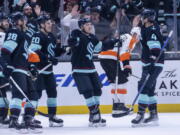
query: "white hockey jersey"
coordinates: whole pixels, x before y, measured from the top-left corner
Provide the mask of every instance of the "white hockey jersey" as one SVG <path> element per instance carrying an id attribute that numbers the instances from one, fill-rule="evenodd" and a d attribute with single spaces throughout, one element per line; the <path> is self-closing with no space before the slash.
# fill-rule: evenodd
<path id="1" fill-rule="evenodd" d="M 122 41 L 122 47 L 120 49 L 120 55 L 119 60 L 123 62 L 123 61 L 128 60 L 130 60 L 131 54 L 131 53 L 133 50 L 136 44 L 139 40 L 140 34 L 140 29 L 139 27 L 135 27 L 131 30 L 131 34 L 124 34 L 120 36 L 120 38 Z M 98 57 L 101 59 L 110 59 L 117 60 L 117 55 L 118 47 L 114 47 L 114 49 L 106 51 L 101 52 Z"/>

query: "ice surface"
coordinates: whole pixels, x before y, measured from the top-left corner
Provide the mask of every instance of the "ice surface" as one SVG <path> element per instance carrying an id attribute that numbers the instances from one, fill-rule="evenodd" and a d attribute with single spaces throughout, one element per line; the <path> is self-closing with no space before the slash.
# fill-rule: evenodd
<path id="1" fill-rule="evenodd" d="M 180 113 L 160 113 L 159 116 L 160 121 L 159 119 L 160 126 L 156 127 L 150 127 L 132 128 L 131 126 L 131 122 L 130 122 L 135 116 L 136 118 L 136 114 L 135 114 L 121 118 L 115 118 L 117 119 L 112 118 L 110 114 L 104 114 L 101 116 L 107 120 L 107 125 L 106 127 L 96 128 L 92 128 L 88 127 L 88 115 L 61 115 L 57 117 L 64 119 L 64 127 L 60 128 L 49 128 L 48 125 L 48 119 L 44 117 L 40 116 L 36 116 L 36 119 L 41 120 L 43 126 L 44 126 L 42 135 L 180 135 Z M 0 128 L 0 135 L 10 135 L 10 134 L 14 135 L 19 134 L 14 132 L 13 132 L 6 128 Z"/>

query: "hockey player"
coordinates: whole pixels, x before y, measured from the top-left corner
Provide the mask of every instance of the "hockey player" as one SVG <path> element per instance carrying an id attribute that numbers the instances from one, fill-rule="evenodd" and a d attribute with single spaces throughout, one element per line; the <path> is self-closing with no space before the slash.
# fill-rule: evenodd
<path id="1" fill-rule="evenodd" d="M 31 39 L 34 33 L 38 32 L 38 25 L 36 20 L 37 18 L 37 16 L 35 16 L 34 17 L 32 8 L 27 2 L 25 5 L 24 3 L 23 10 L 23 14 L 26 16 L 27 20 L 26 28 L 25 32 L 26 36 L 26 39 L 28 43 L 29 45 L 31 41 Z M 39 12 L 41 12 L 40 10 Z"/>
<path id="2" fill-rule="evenodd" d="M 3 68 L 3 74 L 5 78 L 9 78 L 11 76 L 14 80 L 24 92 L 30 100 L 33 105 L 33 106 L 29 103 L 26 104 L 25 113 L 24 119 L 25 123 L 21 124 L 18 123 L 18 119 L 21 111 L 22 99 L 23 101 L 24 97 L 20 92 L 18 88 L 12 82 L 12 99 L 10 103 L 10 121 L 9 128 L 13 128 L 17 130 L 18 131 L 27 133 L 29 129 L 33 132 L 41 132 L 41 126 L 36 124 L 32 121 L 35 114 L 35 107 L 37 103 L 38 96 L 36 91 L 35 90 L 32 85 L 32 81 L 29 75 L 30 70 L 29 69 L 29 64 L 27 58 L 27 42 L 26 42 L 23 30 L 25 25 L 25 19 L 23 14 L 19 12 L 17 12 L 12 14 L 11 18 L 13 26 L 12 27 L 7 33 L 5 39 L 1 52 L 4 63 L 2 66 Z"/>
<path id="3" fill-rule="evenodd" d="M 7 118 L 8 114 L 9 103 L 7 97 L 6 92 L 9 88 L 9 81 L 6 79 L 4 77 L 2 73 L 3 68 L 1 66 L 0 69 L 0 126 L 1 124 L 4 125 L 8 125 L 9 123 L 9 119 Z M 9 26 L 8 17 L 2 13 L 0 13 L 0 49 L 1 49 L 4 42 L 6 31 L 8 30 Z M 0 57 L 0 61 L 3 62 L 1 61 L 2 59 L 0 55 Z M 2 62 L 0 65 L 3 64 Z"/>
<path id="4" fill-rule="evenodd" d="M 138 110 L 137 117 L 131 121 L 133 126 L 149 125 L 153 124 L 154 125 L 158 125 L 157 101 L 155 97 L 155 88 L 157 79 L 159 75 L 162 71 L 164 62 L 164 54 L 162 54 L 157 62 L 158 63 L 155 63 L 157 58 L 160 54 L 163 43 L 162 36 L 160 32 L 159 26 L 157 25 L 155 21 L 156 17 L 156 14 L 154 10 L 149 9 L 145 9 L 142 13 L 142 17 L 141 18 L 143 26 L 141 28 L 141 37 L 142 51 L 141 60 L 143 65 L 142 70 L 142 74 L 141 79 L 138 83 L 138 90 L 141 88 L 148 74 L 150 75 L 147 82 L 145 86 L 140 94 L 138 101 Z M 150 115 L 148 118 L 144 118 L 146 108 L 148 108 Z"/>
<path id="5" fill-rule="evenodd" d="M 90 113 L 89 118 L 89 126 L 105 126 L 107 121 L 101 118 L 101 114 L 99 109 L 100 101 L 100 97 L 102 93 L 101 89 L 102 85 L 99 79 L 99 77 L 92 60 L 94 51 L 95 52 L 99 52 L 99 51 L 108 49 L 113 48 L 114 44 L 120 40 L 114 39 L 113 39 L 103 43 L 99 41 L 98 40 L 95 35 L 91 34 L 92 30 L 92 25 L 90 19 L 86 18 L 81 18 L 78 22 L 80 29 L 73 30 L 68 41 L 68 43 L 72 50 L 72 55 L 71 59 L 72 67 L 72 75 L 77 85 L 78 90 L 80 94 L 82 94 L 85 99 L 87 105 Z"/>
<path id="6" fill-rule="evenodd" d="M 129 114 L 130 112 L 129 108 L 125 106 L 125 96 L 127 93 L 127 86 L 128 78 L 132 72 L 131 67 L 129 62 L 131 55 L 131 53 L 136 43 L 138 42 L 140 33 L 140 29 L 139 27 L 135 27 L 131 30 L 130 34 L 124 34 L 120 36 L 120 38 L 122 41 L 122 46 L 120 49 L 120 54 L 117 54 L 118 50 L 118 48 L 117 46 L 115 47 L 111 50 L 101 52 L 98 57 L 100 58 L 100 63 L 102 67 L 106 73 L 110 84 L 111 86 L 111 92 L 113 100 L 112 117 L 121 117 Z M 117 69 L 117 63 L 118 65 L 118 81 L 116 85 L 115 83 L 117 82 L 115 81 Z M 120 61 L 122 63 L 122 67 L 120 63 Z M 118 62 L 117 60 L 118 58 Z"/>
<path id="7" fill-rule="evenodd" d="M 42 95 L 42 91 L 44 88 L 44 86 L 48 97 L 47 101 L 48 111 L 49 117 L 50 115 L 49 122 L 49 126 L 52 127 L 62 127 L 63 125 L 63 120 L 56 117 L 57 105 L 57 94 L 56 83 L 53 71 L 53 67 L 52 65 L 56 65 L 58 64 L 58 59 L 54 57 L 60 56 L 63 52 L 64 51 L 60 48 L 56 46 L 56 40 L 54 36 L 51 32 L 52 32 L 52 23 L 51 19 L 47 16 L 45 15 L 43 15 L 38 18 L 38 23 L 40 28 L 40 32 L 35 33 L 32 38 L 30 47 L 29 48 L 30 50 L 35 52 L 38 54 L 39 54 L 41 61 L 37 66 L 38 70 L 40 70 L 42 69 L 51 63 L 53 64 L 48 68 L 48 69 L 39 74 L 39 75 L 36 81 L 35 82 L 37 92 L 38 90 L 39 99 L 40 99 Z"/>

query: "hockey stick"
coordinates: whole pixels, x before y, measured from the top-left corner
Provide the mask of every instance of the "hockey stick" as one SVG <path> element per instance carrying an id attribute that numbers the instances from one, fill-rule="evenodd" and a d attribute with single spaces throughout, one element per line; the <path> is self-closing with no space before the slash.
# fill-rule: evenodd
<path id="1" fill-rule="evenodd" d="M 129 75 L 133 77 L 134 77 L 140 80 L 141 78 L 133 74 Z"/>
<path id="2" fill-rule="evenodd" d="M 5 87 L 11 85 L 8 83 L 6 83 L 2 85 L 1 84 L 0 89 L 1 89 Z"/>
<path id="3" fill-rule="evenodd" d="M 52 63 L 49 64 L 42 69 L 38 72 L 40 74 L 51 66 L 52 66 Z"/>
<path id="4" fill-rule="evenodd" d="M 138 91 L 137 95 L 136 96 L 132 103 L 130 110 L 130 112 L 133 111 L 134 106 L 140 94 L 143 90 L 145 86 L 146 85 L 148 80 L 150 76 L 150 74 L 148 74 L 145 79 L 145 80 L 142 85 Z M 164 43 L 163 47 L 162 47 L 159 55 L 156 59 L 154 63 L 157 63 L 159 59 L 164 51 L 164 49 L 167 45 L 167 44 L 169 41 L 173 33 L 173 31 L 171 30 L 165 42 Z"/>
<path id="5" fill-rule="evenodd" d="M 19 91 L 26 99 L 32 106 L 34 108 L 36 108 L 31 102 L 29 99 L 20 87 L 11 76 L 10 79 L 15 86 Z M 37 112 L 39 112 L 37 113 L 43 116 L 48 117 L 49 117 L 49 115 L 39 111 L 36 109 L 35 110 Z"/>
<path id="6" fill-rule="evenodd" d="M 44 68 L 39 71 L 38 70 L 38 74 L 40 74 L 51 66 L 52 66 L 52 63 L 49 64 L 44 67 Z M 30 71 L 29 74 L 34 82 L 35 81 L 37 80 L 37 77 L 33 77 L 33 76 Z"/>
<path id="7" fill-rule="evenodd" d="M 121 44 L 119 41 L 117 44 L 117 54 L 116 58 L 117 56 L 116 63 L 116 70 L 115 85 L 115 94 L 114 92 L 116 100 L 120 101 L 120 100 L 117 95 L 117 91 L 119 76 L 119 63 L 120 65 L 119 60 L 119 56 Z M 117 20 L 117 26 L 116 35 L 117 33 L 119 38 L 120 33 L 120 8 L 117 12 L 117 16 L 116 14 Z M 119 1 L 118 4 L 120 4 Z"/>

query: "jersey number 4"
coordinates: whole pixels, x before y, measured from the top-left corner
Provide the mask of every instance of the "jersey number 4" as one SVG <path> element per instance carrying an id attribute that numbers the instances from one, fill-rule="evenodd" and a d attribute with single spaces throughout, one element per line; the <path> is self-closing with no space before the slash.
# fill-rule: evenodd
<path id="1" fill-rule="evenodd" d="M 151 37 L 151 39 L 156 40 L 157 40 L 157 36 L 154 34 L 152 34 Z"/>

